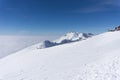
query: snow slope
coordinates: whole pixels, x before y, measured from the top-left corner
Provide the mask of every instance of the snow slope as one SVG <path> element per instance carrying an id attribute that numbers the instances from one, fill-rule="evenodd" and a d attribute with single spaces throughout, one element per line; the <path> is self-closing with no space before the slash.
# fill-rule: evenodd
<path id="1" fill-rule="evenodd" d="M 30 47 L 11 55 L 5 58 L 0 60 L 0 80 L 120 80 L 120 36 L 120 31 L 115 31 L 117 32 L 107 32 L 93 37 L 86 40 L 76 42 L 67 44 L 44 49 L 31 49 Z"/>

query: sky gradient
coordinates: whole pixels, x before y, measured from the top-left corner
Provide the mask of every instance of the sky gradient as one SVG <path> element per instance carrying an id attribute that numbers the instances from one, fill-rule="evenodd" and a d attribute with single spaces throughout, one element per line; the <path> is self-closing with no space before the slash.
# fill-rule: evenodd
<path id="1" fill-rule="evenodd" d="M 120 1 L 118 0 L 1 0 L 0 3 L 0 35 L 57 35 L 65 33 L 70 31 L 85 32 L 100 33 L 106 31 L 108 30 L 106 29 L 112 28 L 116 26 L 120 25 Z"/>

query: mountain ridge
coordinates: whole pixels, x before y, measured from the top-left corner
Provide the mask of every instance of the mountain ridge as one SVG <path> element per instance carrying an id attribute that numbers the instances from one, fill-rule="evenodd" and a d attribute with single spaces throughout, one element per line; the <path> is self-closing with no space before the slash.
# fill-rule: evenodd
<path id="1" fill-rule="evenodd" d="M 50 47 L 57 46 L 63 44 L 74 42 L 84 40 L 93 36 L 93 34 L 91 33 L 86 33 L 72 32 L 68 32 L 68 33 L 57 39 L 53 41 L 46 40 L 41 43 L 40 42 L 38 46 L 37 44 L 37 49 L 41 49 Z"/>

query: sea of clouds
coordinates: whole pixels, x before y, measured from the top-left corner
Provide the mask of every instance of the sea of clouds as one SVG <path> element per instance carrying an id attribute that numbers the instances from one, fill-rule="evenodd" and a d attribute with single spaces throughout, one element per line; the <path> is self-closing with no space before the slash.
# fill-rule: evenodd
<path id="1" fill-rule="evenodd" d="M 46 35 L 46 37 L 38 36 L 5 36 L 1 35 L 0 38 L 0 58 L 2 58 L 8 55 L 18 51 L 32 45 L 43 41 L 47 39 L 51 40 L 55 38 L 52 36 L 47 37 Z"/>

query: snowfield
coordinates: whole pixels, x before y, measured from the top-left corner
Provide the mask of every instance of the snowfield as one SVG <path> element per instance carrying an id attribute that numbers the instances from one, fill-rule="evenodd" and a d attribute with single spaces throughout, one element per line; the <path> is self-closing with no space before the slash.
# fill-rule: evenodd
<path id="1" fill-rule="evenodd" d="M 43 49 L 37 49 L 30 47 L 15 53 L 0 60 L 0 80 L 120 80 L 120 35 L 120 31 L 116 31 L 114 32 L 107 32 L 93 37 L 86 40 L 76 42 L 57 46 Z"/>

